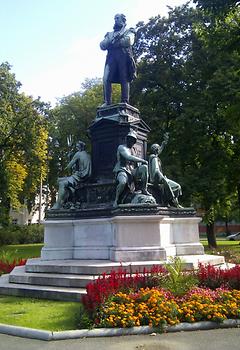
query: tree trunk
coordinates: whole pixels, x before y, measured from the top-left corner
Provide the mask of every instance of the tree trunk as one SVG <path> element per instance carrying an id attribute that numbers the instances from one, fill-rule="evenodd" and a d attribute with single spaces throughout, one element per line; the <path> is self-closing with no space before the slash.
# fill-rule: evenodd
<path id="1" fill-rule="evenodd" d="M 238 198 L 238 203 L 240 209 L 240 182 L 237 186 Z"/>
<path id="2" fill-rule="evenodd" d="M 211 224 L 207 224 L 206 227 L 207 237 L 208 241 L 208 245 L 210 249 L 214 249 L 217 248 L 216 236 L 214 230 L 214 223 L 209 223 Z"/>
<path id="3" fill-rule="evenodd" d="M 229 231 L 228 220 L 225 220 L 225 230 L 227 235 L 228 235 L 232 232 Z"/>
<path id="4" fill-rule="evenodd" d="M 11 222 L 9 214 L 10 212 L 10 200 L 6 198 L 4 198 L 4 202 L 3 200 L 0 206 L 0 223 L 2 226 L 6 226 L 10 224 Z"/>
<path id="5" fill-rule="evenodd" d="M 239 182 L 237 186 L 238 200 L 239 214 L 240 217 L 240 184 Z"/>

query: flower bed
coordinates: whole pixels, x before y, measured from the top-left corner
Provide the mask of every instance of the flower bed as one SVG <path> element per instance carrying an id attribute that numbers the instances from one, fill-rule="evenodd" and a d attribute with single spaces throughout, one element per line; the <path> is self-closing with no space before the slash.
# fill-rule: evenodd
<path id="1" fill-rule="evenodd" d="M 0 260 L 0 275 L 9 273 L 13 270 L 15 266 L 21 266 L 25 265 L 27 260 L 25 259 L 20 259 L 18 260 L 14 260 L 11 262 L 5 262 Z"/>
<path id="2" fill-rule="evenodd" d="M 132 274 L 122 270 L 116 272 L 112 272 L 108 277 L 105 273 L 97 280 L 87 285 L 87 294 L 83 299 L 84 305 L 91 319 L 94 326 L 103 327 L 130 327 L 143 325 L 147 325 L 161 328 L 164 325 L 174 325 L 180 322 L 210 321 L 221 322 L 228 318 L 235 319 L 240 318 L 240 264 L 228 270 L 222 270 L 209 265 L 207 266 L 199 265 L 198 271 L 182 271 L 179 261 L 175 259 L 173 264 L 162 267 L 154 267 L 149 271 L 145 270 L 141 273 Z"/>
<path id="3" fill-rule="evenodd" d="M 138 290 L 138 289 L 151 286 L 151 287 L 159 285 L 159 279 L 166 274 L 166 270 L 161 266 L 153 266 L 148 272 L 145 268 L 141 274 L 137 272 L 134 274 L 128 273 L 124 270 L 120 269 L 117 272 L 113 271 L 108 275 L 104 273 L 96 280 L 94 282 L 90 282 L 86 287 L 87 291 L 87 295 L 82 298 L 84 304 L 87 310 L 91 313 L 95 311 L 109 296 L 121 291 Z"/>
<path id="4" fill-rule="evenodd" d="M 98 318 L 95 322 L 102 327 L 130 327 L 143 325 L 147 325 L 155 327 L 160 327 L 164 325 L 174 325 L 181 322 L 192 322 L 208 320 L 220 322 L 228 318 L 240 318 L 240 291 L 219 289 L 213 292 L 209 289 L 197 288 L 191 291 L 182 298 L 175 297 L 170 293 L 160 289 L 152 288 L 141 289 L 138 293 L 128 294 L 120 292 L 113 296 L 100 307 L 98 314 Z"/>
<path id="5" fill-rule="evenodd" d="M 211 265 L 207 265 L 205 266 L 201 264 L 200 263 L 199 268 L 199 269 L 196 275 L 199 281 L 199 285 L 201 286 L 208 287 L 212 289 L 219 288 L 220 286 L 225 285 L 229 287 L 229 288 L 236 289 L 240 290 L 240 265 L 237 265 L 229 269 L 223 269 L 217 268 Z"/>
<path id="6" fill-rule="evenodd" d="M 26 264 L 27 259 L 19 259 L 13 258 L 11 254 L 6 254 L 4 251 L 0 257 L 0 275 L 9 273 L 13 270 L 15 266 L 22 266 Z"/>

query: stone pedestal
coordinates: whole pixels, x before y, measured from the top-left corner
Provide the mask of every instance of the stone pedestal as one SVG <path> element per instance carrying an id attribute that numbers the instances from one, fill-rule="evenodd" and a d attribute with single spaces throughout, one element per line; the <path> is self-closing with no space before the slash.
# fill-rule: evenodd
<path id="1" fill-rule="evenodd" d="M 166 260 L 168 256 L 189 255 L 199 255 L 204 254 L 203 246 L 199 243 L 198 226 L 200 218 L 196 217 L 166 217 L 158 215 L 143 216 L 115 216 L 108 218 L 73 220 L 49 220 L 45 222 L 45 234 L 44 245 L 41 256 L 42 260 L 67 259 L 72 259 L 87 260 L 92 259 L 99 260 L 104 259 L 118 262 L 129 261 L 153 261 Z"/>
<path id="2" fill-rule="evenodd" d="M 92 157 L 92 163 L 93 181 L 102 182 L 114 178 L 113 169 L 116 163 L 116 159 L 117 149 L 120 144 L 124 144 L 126 141 L 126 136 L 130 130 L 135 130 L 137 134 L 137 141 L 134 147 L 135 149 L 136 156 L 146 159 L 147 145 L 147 134 L 149 133 L 150 129 L 144 121 L 140 117 L 139 111 L 134 107 L 125 103 L 117 104 L 98 109 L 96 118 L 90 126 L 88 130 L 91 139 L 92 149 L 91 155 Z"/>

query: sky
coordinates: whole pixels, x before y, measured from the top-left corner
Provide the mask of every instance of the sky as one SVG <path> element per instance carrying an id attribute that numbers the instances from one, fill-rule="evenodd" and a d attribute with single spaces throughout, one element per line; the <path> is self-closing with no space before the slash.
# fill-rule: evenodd
<path id="1" fill-rule="evenodd" d="M 106 53 L 99 48 L 99 43 L 107 32 L 112 30 L 114 22 L 113 18 L 116 13 L 125 13 L 128 27 L 135 27 L 139 21 L 147 22 L 149 18 L 157 15 L 166 16 L 168 11 L 167 5 L 173 7 L 184 4 L 187 0 L 0 0 L 0 63 L 8 61 L 12 67 L 12 72 L 16 74 L 16 79 L 22 83 L 21 91 L 36 98 L 40 96 L 43 101 L 49 102 L 54 106 L 59 98 L 80 90 L 82 84 L 86 78 L 102 77 Z"/>

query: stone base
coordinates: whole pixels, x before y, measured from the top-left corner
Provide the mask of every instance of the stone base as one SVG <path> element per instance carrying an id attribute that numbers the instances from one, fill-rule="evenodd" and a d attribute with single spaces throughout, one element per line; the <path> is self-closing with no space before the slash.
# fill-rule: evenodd
<path id="1" fill-rule="evenodd" d="M 129 261 L 153 261 L 166 260 L 168 256 L 189 255 L 199 255 L 204 254 L 204 249 L 202 245 L 199 241 L 198 224 L 201 219 L 197 217 L 167 217 L 159 215 L 141 215 L 137 216 L 118 216 L 107 218 L 72 220 L 47 220 L 45 223 L 44 247 L 41 254 L 43 260 L 73 259 L 86 260 L 109 260 L 118 262 Z"/>
<path id="2" fill-rule="evenodd" d="M 110 260 L 119 262 L 123 261 L 127 262 L 136 261 L 156 261 L 160 260 L 164 261 L 167 258 L 165 249 L 160 247 L 156 247 L 152 246 L 154 247 L 129 247 L 111 248 L 110 251 Z"/>

